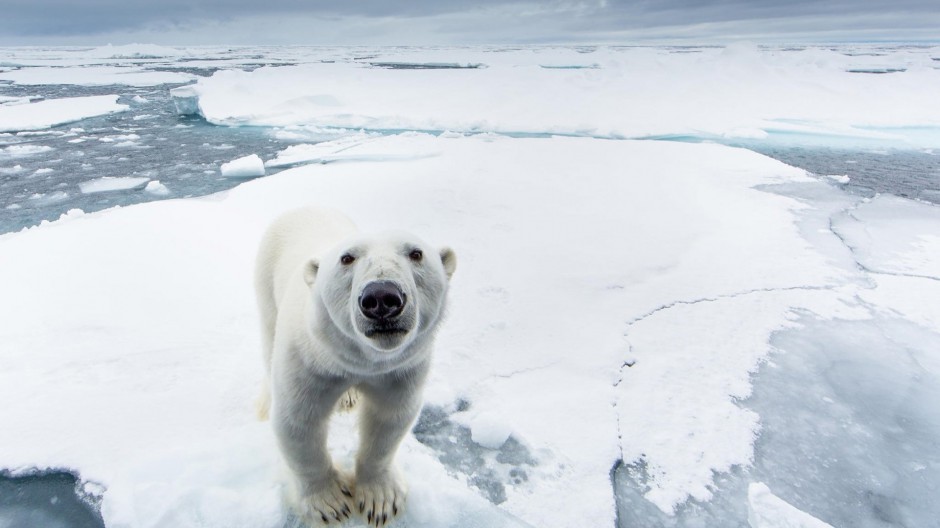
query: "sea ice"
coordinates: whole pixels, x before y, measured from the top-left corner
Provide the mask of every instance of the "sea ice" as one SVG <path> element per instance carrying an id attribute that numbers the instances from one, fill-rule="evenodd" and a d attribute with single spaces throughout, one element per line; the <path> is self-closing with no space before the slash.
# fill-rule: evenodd
<path id="1" fill-rule="evenodd" d="M 256 154 L 251 154 L 222 164 L 220 168 L 222 176 L 232 178 L 245 178 L 256 177 L 265 175 L 265 169 L 264 164 L 260 157 Z"/>
<path id="2" fill-rule="evenodd" d="M 0 106 L 0 132 L 7 131 L 39 130 L 96 116 L 128 110 L 128 106 L 117 103 L 118 95 L 103 95 L 101 96 L 75 97 L 55 99 L 48 99 L 33 103 L 13 106 Z"/>
<path id="3" fill-rule="evenodd" d="M 191 82 L 195 76 L 190 74 L 173 72 L 149 70 L 143 67 L 131 66 L 84 66 L 79 68 L 75 67 L 36 67 L 24 68 L 0 73 L 0 80 L 11 81 L 15 84 L 24 85 L 65 85 L 100 86 L 119 85 L 141 87 L 156 86 L 164 84 L 180 84 Z"/>
<path id="4" fill-rule="evenodd" d="M 150 179 L 146 177 L 110 177 L 106 176 L 92 180 L 79 183 L 79 188 L 83 194 L 88 194 L 121 190 L 135 189 L 143 186 Z"/>
<path id="5" fill-rule="evenodd" d="M 27 144 L 23 145 L 13 145 L 0 149 L 0 160 L 21 158 L 35 155 L 55 150 L 51 147 L 43 145 L 34 145 Z"/>
<path id="6" fill-rule="evenodd" d="M 214 124 L 239 125 L 328 127 L 375 130 L 488 131 L 512 134 L 558 134 L 604 137 L 665 137 L 710 139 L 735 138 L 766 141 L 877 142 L 908 148 L 940 147 L 940 110 L 932 101 L 940 86 L 940 70 L 926 64 L 890 76 L 860 75 L 845 71 L 848 63 L 860 60 L 843 54 L 839 61 L 818 61 L 818 54 L 804 54 L 744 46 L 737 50 L 702 49 L 690 54 L 643 48 L 615 49 L 601 48 L 579 55 L 560 49 L 475 53 L 489 67 L 472 69 L 417 69 L 406 72 L 383 68 L 364 68 L 355 61 L 336 61 L 243 71 L 219 71 L 173 93 L 182 114 L 198 113 Z M 592 66 L 573 69 L 543 68 L 547 64 Z M 459 64 L 474 50 L 453 50 Z M 396 63 L 384 56 L 371 62 Z"/>
<path id="7" fill-rule="evenodd" d="M 940 231 L 933 229 L 940 221 L 940 207 L 887 195 L 882 195 L 845 212 L 833 219 L 833 229 L 853 251 L 860 265 L 871 271 L 881 273 L 922 276 L 940 280 Z"/>

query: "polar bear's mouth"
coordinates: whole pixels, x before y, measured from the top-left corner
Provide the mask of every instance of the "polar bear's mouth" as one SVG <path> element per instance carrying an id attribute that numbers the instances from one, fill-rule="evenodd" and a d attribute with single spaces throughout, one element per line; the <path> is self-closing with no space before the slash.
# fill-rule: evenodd
<path id="1" fill-rule="evenodd" d="M 394 326 L 373 326 L 364 332 L 367 337 L 371 338 L 375 336 L 385 336 L 401 334 L 405 334 L 409 331 L 405 328 Z"/>

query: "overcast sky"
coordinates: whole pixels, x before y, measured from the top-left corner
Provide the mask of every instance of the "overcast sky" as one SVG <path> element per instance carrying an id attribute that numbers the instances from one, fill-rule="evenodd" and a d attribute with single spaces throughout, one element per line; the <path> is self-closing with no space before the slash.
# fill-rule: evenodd
<path id="1" fill-rule="evenodd" d="M 723 42 L 740 39 L 788 42 L 863 40 L 940 41 L 940 0 L 658 0 L 555 0 L 538 2 L 481 0 L 333 0 L 0 0 L 0 45 L 74 44 L 79 45 L 122 44 L 141 42 L 171 45 L 202 44 L 400 44 L 404 45 L 449 44 L 628 43 L 647 41 Z"/>

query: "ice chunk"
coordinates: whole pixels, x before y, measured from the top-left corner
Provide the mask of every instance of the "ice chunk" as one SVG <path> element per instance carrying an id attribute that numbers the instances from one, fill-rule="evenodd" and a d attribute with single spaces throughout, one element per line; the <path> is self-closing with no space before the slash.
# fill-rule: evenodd
<path id="1" fill-rule="evenodd" d="M 798 509 L 771 493 L 770 489 L 763 483 L 752 483 L 748 489 L 748 522 L 752 528 L 832 528 L 832 526 Z"/>
<path id="2" fill-rule="evenodd" d="M 79 188 L 83 194 L 87 194 L 112 191 L 133 189 L 143 186 L 144 183 L 150 180 L 146 177 L 110 177 L 107 176 L 80 183 Z"/>
<path id="3" fill-rule="evenodd" d="M 194 87 L 190 86 L 184 86 L 171 89 L 170 92 L 176 110 L 179 115 L 201 115 L 199 104 L 199 96 Z"/>
<path id="4" fill-rule="evenodd" d="M 472 413 L 468 416 L 461 416 L 462 413 L 454 414 L 453 418 L 456 422 L 468 426 L 471 432 L 471 439 L 476 443 L 484 447 L 491 449 L 499 449 L 506 441 L 510 436 L 512 432 L 512 428 L 494 412 L 482 412 L 478 413 Z"/>
<path id="5" fill-rule="evenodd" d="M 223 164 L 220 169 L 223 176 L 233 178 L 245 178 L 261 176 L 265 176 L 265 169 L 264 164 L 260 157 L 256 154 L 242 157 Z"/>
<path id="6" fill-rule="evenodd" d="M 144 190 L 149 193 L 160 196 L 164 196 L 169 194 L 169 189 L 163 184 L 157 180 L 149 181 L 144 189 Z"/>

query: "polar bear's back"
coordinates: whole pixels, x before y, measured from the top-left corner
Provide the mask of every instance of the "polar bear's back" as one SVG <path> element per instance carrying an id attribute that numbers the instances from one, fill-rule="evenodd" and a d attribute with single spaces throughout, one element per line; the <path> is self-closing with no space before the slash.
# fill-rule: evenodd
<path id="1" fill-rule="evenodd" d="M 340 242 L 356 232 L 355 226 L 349 218 L 336 210 L 309 207 L 291 211 L 278 217 L 266 231 L 261 242 L 256 264 L 256 286 L 263 313 L 276 313 L 278 302 L 287 292 L 289 288 L 304 287 L 302 266 L 312 258 L 320 258 Z"/>

